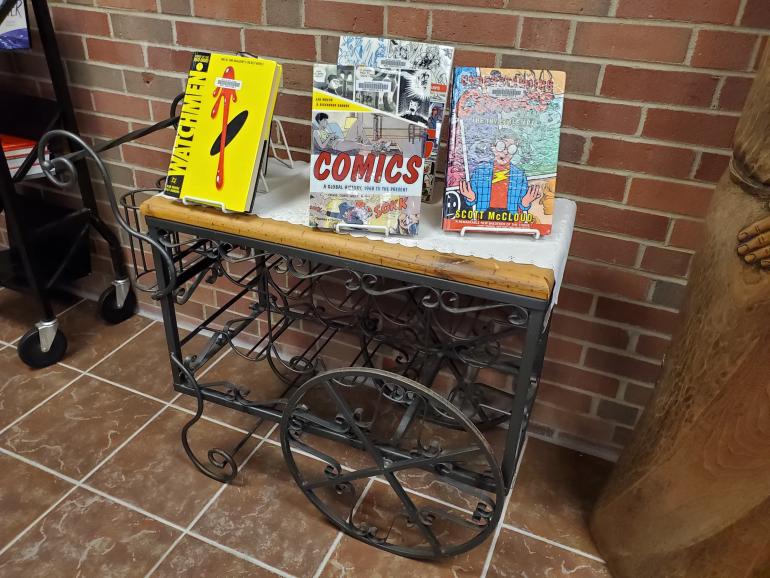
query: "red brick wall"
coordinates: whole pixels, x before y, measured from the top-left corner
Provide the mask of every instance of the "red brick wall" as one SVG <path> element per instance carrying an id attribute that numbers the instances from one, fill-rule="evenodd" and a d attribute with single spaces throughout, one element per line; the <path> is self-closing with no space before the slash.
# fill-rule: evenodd
<path id="1" fill-rule="evenodd" d="M 110 138 L 165 116 L 170 99 L 181 89 L 191 49 L 242 50 L 280 59 L 284 64 L 284 87 L 277 109 L 297 155 L 308 151 L 311 62 L 335 60 L 338 35 L 348 32 L 426 39 L 457 45 L 456 64 L 565 69 L 568 75 L 558 192 L 578 202 L 577 225 L 560 306 L 554 318 L 551 344 L 535 418 L 537 430 L 565 441 L 615 449 L 623 445 L 649 397 L 676 321 L 693 252 L 699 247 L 701 226 L 714 185 L 726 166 L 733 131 L 770 27 L 769 0 L 451 0 L 344 2 L 329 0 L 73 0 L 50 2 L 84 134 Z M 119 190 L 152 184 L 164 171 L 171 134 L 111 154 L 110 165 Z M 26 54 L 0 61 L 2 83 L 34 92 L 48 93 L 39 54 Z M 189 316 L 200 317 L 217 296 L 211 290 L 185 308 Z M 97 242 L 96 255 L 104 257 L 104 249 Z"/>

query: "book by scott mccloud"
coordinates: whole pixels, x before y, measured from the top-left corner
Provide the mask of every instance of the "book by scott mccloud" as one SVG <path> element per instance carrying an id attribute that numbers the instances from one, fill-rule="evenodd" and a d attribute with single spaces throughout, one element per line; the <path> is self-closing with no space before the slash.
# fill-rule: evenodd
<path id="1" fill-rule="evenodd" d="M 448 231 L 460 231 L 465 227 L 510 228 L 535 229 L 545 236 L 551 232 L 559 143 L 565 83 L 565 75 L 562 71 L 456 67 L 453 86 L 451 124 L 444 209 L 443 228 Z"/>
<path id="2" fill-rule="evenodd" d="M 435 167 L 448 94 L 454 51 L 453 47 L 404 40 L 353 36 L 341 36 L 337 64 L 344 68 L 356 68 L 356 79 L 347 98 L 425 126 L 428 130 L 428 146 L 426 150 L 426 167 L 424 173 L 424 198 L 429 201 L 434 184 Z"/>
<path id="3" fill-rule="evenodd" d="M 224 211 L 251 212 L 260 164 L 267 149 L 270 126 L 281 75 L 281 67 L 275 61 L 223 54 L 196 52 L 191 64 L 175 142 L 170 161 L 164 192 L 187 202 L 218 207 Z"/>
<path id="4" fill-rule="evenodd" d="M 310 203 L 310 224 L 319 228 L 336 229 L 366 228 L 371 231 L 402 235 L 415 235 L 418 231 L 427 129 L 422 125 L 352 99 L 358 67 L 316 64 L 314 68 L 314 82 L 312 112 Z"/>

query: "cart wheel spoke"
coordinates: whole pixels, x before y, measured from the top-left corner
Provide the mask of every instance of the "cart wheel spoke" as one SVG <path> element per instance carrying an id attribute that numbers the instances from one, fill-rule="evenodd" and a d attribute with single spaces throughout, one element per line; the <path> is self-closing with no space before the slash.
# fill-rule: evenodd
<path id="1" fill-rule="evenodd" d="M 414 558 L 433 559 L 460 554 L 479 544 L 491 534 L 500 518 L 504 494 L 502 475 L 487 441 L 464 413 L 438 394 L 403 376 L 371 368 L 347 368 L 329 371 L 315 376 L 299 387 L 288 401 L 282 419 L 280 432 L 282 449 L 290 472 L 306 497 L 339 528 L 355 538 L 387 551 Z M 441 424 L 432 417 L 437 415 L 444 416 Z"/>

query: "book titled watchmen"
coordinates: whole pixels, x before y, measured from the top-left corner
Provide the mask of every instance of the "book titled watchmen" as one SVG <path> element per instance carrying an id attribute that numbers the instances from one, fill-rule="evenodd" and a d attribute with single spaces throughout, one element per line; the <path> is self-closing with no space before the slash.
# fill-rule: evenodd
<path id="1" fill-rule="evenodd" d="M 535 230 L 544 235 L 551 233 L 565 81 L 565 72 L 541 70 L 456 67 L 454 77 L 443 225 L 445 231 L 461 231 L 466 227 L 474 227 Z"/>
<path id="2" fill-rule="evenodd" d="M 251 212 L 261 161 L 267 150 L 271 121 L 281 77 L 281 65 L 270 60 L 196 51 L 191 62 L 177 133 L 166 179 L 164 192 L 185 202 L 217 207 L 224 211 Z"/>

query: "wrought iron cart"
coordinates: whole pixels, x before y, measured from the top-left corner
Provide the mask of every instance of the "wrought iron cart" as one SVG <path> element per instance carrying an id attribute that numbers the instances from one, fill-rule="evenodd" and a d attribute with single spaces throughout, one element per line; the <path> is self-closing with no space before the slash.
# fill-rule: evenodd
<path id="1" fill-rule="evenodd" d="M 432 559 L 459 554 L 479 544 L 495 530 L 513 482 L 536 393 L 548 335 L 548 317 L 559 283 L 559 272 L 534 265 L 447 253 L 362 236 L 339 235 L 273 219 L 186 206 L 145 189 L 111 201 L 119 223 L 131 234 L 138 284 L 151 292 L 161 305 L 175 389 L 198 400 L 196 414 L 182 430 L 182 442 L 190 459 L 203 474 L 223 482 L 233 481 L 238 471 L 238 455 L 249 435 L 232 449 L 213 448 L 202 458 L 188 444 L 188 433 L 212 403 L 252 415 L 255 429 L 265 420 L 279 423 L 279 438 L 286 464 L 302 492 L 338 529 L 360 540 L 403 556 Z M 286 388 L 277 398 L 227 382 L 205 382 L 199 375 L 226 348 L 256 363 L 268 364 Z M 232 296 L 182 338 L 176 311 L 204 284 L 215 284 Z M 301 166 L 290 169 L 270 159 L 270 198 L 287 202 L 297 194 L 306 205 L 307 190 Z M 574 204 L 563 200 L 560 238 L 565 260 L 574 216 Z M 109 177 L 97 154 L 76 137 L 65 135 L 93 159 L 109 188 Z M 183 355 L 196 337 L 206 344 L 192 355 Z M 499 240 L 501 247 L 534 240 Z M 70 170 L 60 158 L 50 163 L 61 170 Z"/>

